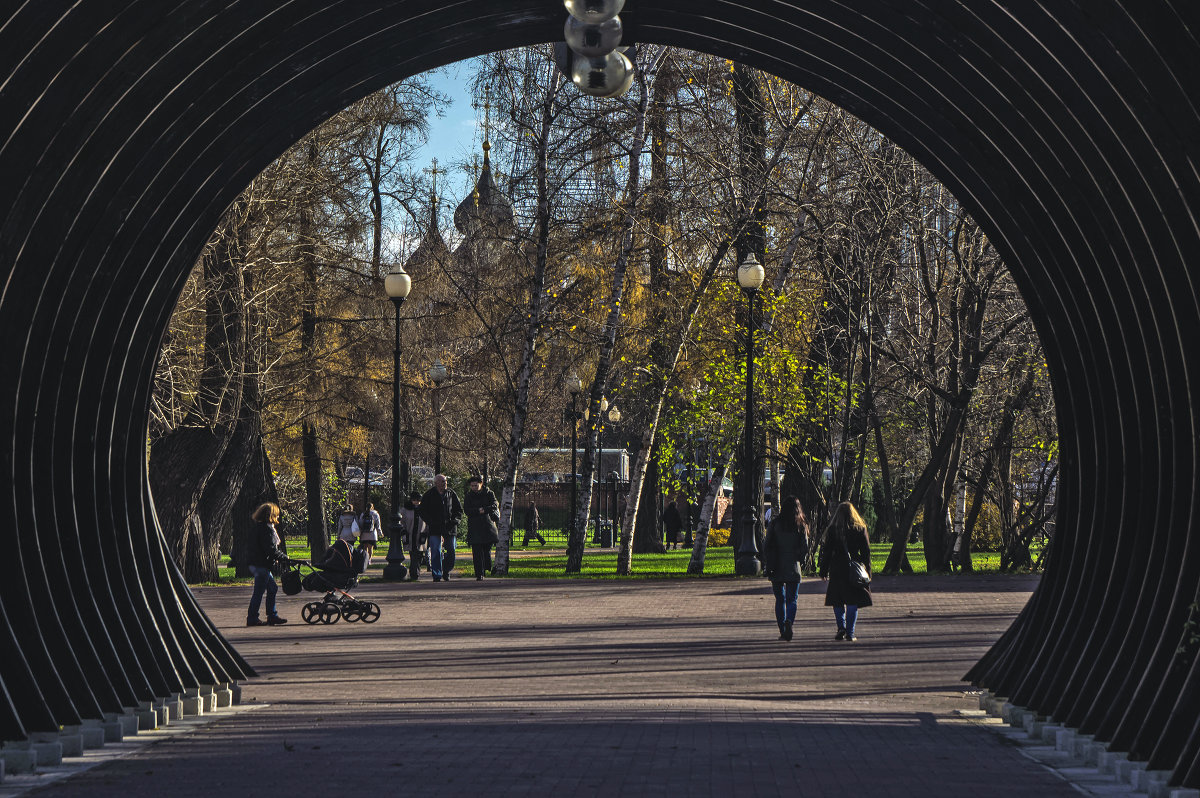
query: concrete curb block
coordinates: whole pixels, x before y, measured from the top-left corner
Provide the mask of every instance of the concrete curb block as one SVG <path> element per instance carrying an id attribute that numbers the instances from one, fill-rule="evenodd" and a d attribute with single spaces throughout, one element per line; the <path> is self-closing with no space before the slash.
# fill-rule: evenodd
<path id="1" fill-rule="evenodd" d="M 36 753 L 36 762 L 37 766 L 56 765 L 61 764 L 64 746 L 60 739 L 60 732 L 36 732 L 29 735 L 29 741 L 18 745 L 29 748 Z M 79 750 L 82 754 L 82 746 L 80 745 Z M 68 740 L 69 746 L 72 741 Z"/>
<path id="2" fill-rule="evenodd" d="M 1094 735 L 1084 734 L 1026 708 L 980 694 L 981 711 L 961 710 L 961 716 L 1000 733 L 1021 748 L 1023 754 L 1074 786 L 1080 792 L 1093 795 L 1146 794 L 1148 798 L 1200 798 L 1200 791 L 1167 787 L 1170 772 L 1146 771 L 1146 763 L 1130 761 L 1126 752 L 1109 751 L 1106 743 L 1095 740 Z M 995 723 L 989 717 L 1002 717 L 1009 730 Z"/>
<path id="3" fill-rule="evenodd" d="M 5 743 L 0 750 L 0 761 L 4 762 L 7 772 L 14 774 L 32 772 L 37 766 L 37 752 L 28 747 L 23 748 L 19 747 L 28 743 Z"/>
<path id="4" fill-rule="evenodd" d="M 63 780 L 103 764 L 137 754 L 153 744 L 176 737 L 193 733 L 225 717 L 230 717 L 240 712 L 263 708 L 269 704 L 252 704 L 231 711 L 188 718 L 160 729 L 143 732 L 97 750 L 84 750 L 81 756 L 62 756 L 58 733 L 44 733 L 40 736 L 54 738 L 54 742 L 7 742 L 0 746 L 0 773 L 3 783 L 0 793 L 4 798 L 13 798 L 35 790 L 45 791 L 48 784 Z M 119 729 L 122 725 L 116 718 L 128 718 L 136 722 L 141 710 L 131 710 L 125 715 L 109 714 L 114 719 L 96 723 L 93 729 L 100 732 L 113 725 Z"/>

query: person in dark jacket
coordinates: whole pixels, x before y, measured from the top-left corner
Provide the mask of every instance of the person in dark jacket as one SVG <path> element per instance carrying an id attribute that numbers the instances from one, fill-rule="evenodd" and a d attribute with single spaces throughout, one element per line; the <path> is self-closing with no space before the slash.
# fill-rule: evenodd
<path id="1" fill-rule="evenodd" d="M 680 535 L 682 528 L 682 519 L 674 500 L 666 505 L 662 514 L 661 518 L 665 532 L 666 544 L 666 549 L 676 548 L 680 540 Z"/>
<path id="2" fill-rule="evenodd" d="M 474 474 L 468 481 L 468 489 L 464 502 L 464 510 L 467 520 L 467 541 L 472 549 L 474 569 L 477 581 L 482 580 L 484 573 L 491 570 L 491 547 L 498 542 L 499 504 L 493 491 L 483 486 L 483 477 Z"/>
<path id="3" fill-rule="evenodd" d="M 540 533 L 540 515 L 535 502 L 531 500 L 525 512 L 523 546 L 528 546 L 531 540 L 536 539 L 544 547 L 546 543 L 544 538 Z"/>
<path id="4" fill-rule="evenodd" d="M 790 641 L 793 636 L 793 625 L 797 608 L 797 597 L 802 568 L 809 551 L 809 523 L 798 498 L 794 496 L 787 496 L 770 522 L 763 546 L 764 571 L 771 581 L 775 599 L 775 614 L 780 633 L 780 640 Z"/>
<path id="5" fill-rule="evenodd" d="M 420 566 L 426 555 L 427 537 L 425 525 L 418 512 L 421 501 L 421 494 L 413 493 L 403 507 L 401 511 L 401 517 L 404 527 L 410 555 L 409 574 L 408 581 L 416 581 L 419 577 Z"/>
<path id="6" fill-rule="evenodd" d="M 422 497 L 417 511 L 426 526 L 428 539 L 430 566 L 434 582 L 449 581 L 454 559 L 455 538 L 458 526 L 463 514 L 463 508 L 455 492 L 449 488 L 446 476 L 438 473 L 434 479 L 434 485 Z"/>
<path id="7" fill-rule="evenodd" d="M 871 560 L 867 527 L 861 516 L 849 502 L 842 502 L 835 510 L 828 526 L 819 564 L 819 574 L 823 580 L 828 578 L 825 605 L 833 607 L 837 628 L 836 640 L 856 641 L 855 627 L 859 608 L 873 605 L 870 584 L 860 585 L 850 578 L 850 559 L 863 564 L 870 575 Z"/>
<path id="8" fill-rule="evenodd" d="M 251 516 L 255 524 L 250 542 L 247 564 L 254 578 L 253 589 L 247 616 L 247 626 L 282 625 L 288 621 L 277 614 L 276 605 L 277 586 L 271 567 L 280 560 L 286 560 L 286 554 L 275 526 L 279 519 L 280 509 L 276 504 L 268 502 L 260 505 Z M 266 622 L 259 617 L 259 609 L 265 593 L 266 599 Z"/>

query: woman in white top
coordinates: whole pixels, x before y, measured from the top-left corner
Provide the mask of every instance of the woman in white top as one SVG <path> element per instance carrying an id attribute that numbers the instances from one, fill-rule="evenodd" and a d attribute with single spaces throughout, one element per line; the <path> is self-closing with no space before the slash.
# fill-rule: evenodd
<path id="1" fill-rule="evenodd" d="M 373 504 L 368 504 L 366 509 L 358 520 L 359 536 L 360 547 L 367 551 L 369 557 L 373 556 L 373 550 L 382 533 L 381 519 Z"/>

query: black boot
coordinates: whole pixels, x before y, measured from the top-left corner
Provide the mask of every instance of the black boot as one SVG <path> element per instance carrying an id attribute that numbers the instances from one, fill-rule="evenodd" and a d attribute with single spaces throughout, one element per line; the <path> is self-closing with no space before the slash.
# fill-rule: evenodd
<path id="1" fill-rule="evenodd" d="M 788 641 L 792 640 L 793 636 L 793 622 L 786 622 L 783 626 L 783 639 Z"/>
<path id="2" fill-rule="evenodd" d="M 779 630 L 779 640 L 787 640 L 786 624 L 781 622 L 777 622 Z"/>
<path id="3" fill-rule="evenodd" d="M 840 641 L 844 640 L 846 636 L 846 632 L 845 628 L 839 626 L 835 640 Z"/>

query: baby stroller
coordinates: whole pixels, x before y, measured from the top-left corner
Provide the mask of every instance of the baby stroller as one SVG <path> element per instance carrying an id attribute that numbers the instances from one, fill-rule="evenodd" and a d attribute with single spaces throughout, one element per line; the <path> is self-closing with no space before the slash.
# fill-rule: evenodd
<path id="1" fill-rule="evenodd" d="M 310 570 L 300 581 L 304 590 L 326 594 L 321 600 L 305 604 L 301 613 L 303 620 L 310 624 L 332 624 L 343 618 L 348 622 L 360 621 L 373 624 L 380 616 L 380 606 L 374 602 L 357 599 L 347 592 L 356 586 L 359 575 L 365 572 L 368 560 L 367 553 L 361 549 L 352 549 L 347 541 L 339 539 L 330 548 L 323 559 L 317 565 L 304 561 L 293 561 L 292 565 L 297 578 L 302 566 Z"/>

